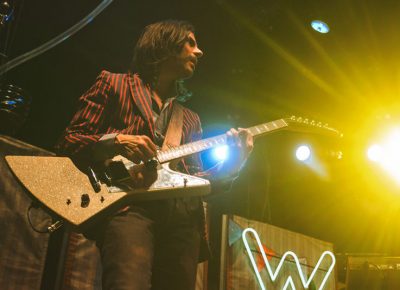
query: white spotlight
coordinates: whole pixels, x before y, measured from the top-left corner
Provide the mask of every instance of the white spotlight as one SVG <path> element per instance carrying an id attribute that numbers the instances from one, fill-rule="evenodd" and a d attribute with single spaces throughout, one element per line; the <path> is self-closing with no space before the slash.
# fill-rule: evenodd
<path id="1" fill-rule="evenodd" d="M 296 157 L 299 161 L 303 161 L 303 162 L 308 160 L 311 156 L 311 150 L 309 146 L 305 145 L 302 145 L 298 147 L 296 151 Z"/>
<path id="2" fill-rule="evenodd" d="M 374 144 L 368 148 L 367 155 L 370 160 L 376 162 L 382 161 L 383 153 L 382 147 L 380 145 Z"/>
<path id="3" fill-rule="evenodd" d="M 223 161 L 227 159 L 228 157 L 229 151 L 229 147 L 227 145 L 223 145 L 215 148 L 212 153 L 213 156 L 216 161 Z"/>
<path id="4" fill-rule="evenodd" d="M 313 20 L 311 23 L 311 27 L 316 31 L 320 33 L 327 34 L 330 30 L 329 26 L 324 22 L 319 20 Z"/>

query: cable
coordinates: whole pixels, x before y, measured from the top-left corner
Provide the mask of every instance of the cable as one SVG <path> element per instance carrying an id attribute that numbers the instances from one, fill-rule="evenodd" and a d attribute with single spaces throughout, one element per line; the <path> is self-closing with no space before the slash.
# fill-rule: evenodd
<path id="1" fill-rule="evenodd" d="M 103 0 L 103 2 L 98 5 L 93 11 L 80 21 L 70 28 L 63 33 L 55 37 L 49 41 L 38 47 L 22 55 L 11 60 L 0 67 L 0 76 L 17 66 L 41 54 L 57 45 L 65 40 L 74 34 L 89 23 L 110 4 L 111 4 L 113 0 Z"/>
<path id="2" fill-rule="evenodd" d="M 6 56 L 5 60 L 7 59 L 8 50 L 12 47 L 13 44 L 17 33 L 22 13 L 22 12 L 24 8 L 25 0 L 21 0 L 17 2 L 19 3 L 15 5 L 14 10 L 12 17 L 9 21 L 13 21 L 14 25 L 9 24 L 11 25 L 8 26 L 8 30 L 6 33 L 6 40 L 4 44 L 4 49 L 3 51 Z"/>
<path id="3" fill-rule="evenodd" d="M 270 195 L 270 187 L 271 167 L 269 161 L 267 151 L 266 154 L 263 154 L 265 167 L 264 166 L 265 174 L 265 198 L 261 217 L 263 221 L 267 221 L 268 223 L 272 224 L 271 204 L 269 203 L 271 202 Z"/>
<path id="4" fill-rule="evenodd" d="M 27 219 L 29 223 L 29 224 L 34 231 L 41 234 L 52 233 L 58 229 L 62 226 L 63 226 L 63 221 L 59 220 L 46 227 L 46 230 L 37 229 L 32 223 L 30 216 L 30 212 L 32 208 L 38 208 L 38 204 L 37 206 L 35 202 L 32 202 L 27 211 Z"/>
<path id="5" fill-rule="evenodd" d="M 30 218 L 30 213 L 31 209 L 35 207 L 33 203 L 28 207 L 27 213 L 27 217 L 29 224 L 34 231 L 38 233 L 45 234 L 45 233 L 49 233 L 48 229 L 44 230 L 42 230 L 36 229 L 32 223 L 31 219 Z"/>

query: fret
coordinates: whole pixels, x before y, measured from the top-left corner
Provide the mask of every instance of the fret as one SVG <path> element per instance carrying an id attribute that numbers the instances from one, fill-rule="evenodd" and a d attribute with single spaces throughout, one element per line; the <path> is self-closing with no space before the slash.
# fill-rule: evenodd
<path id="1" fill-rule="evenodd" d="M 257 133 L 255 127 L 250 127 L 252 128 L 248 128 L 248 129 L 250 132 L 252 136 L 257 135 Z"/>
<path id="2" fill-rule="evenodd" d="M 219 138 L 218 137 L 217 142 L 218 145 L 223 144 L 225 143 L 225 139 L 221 138 Z"/>

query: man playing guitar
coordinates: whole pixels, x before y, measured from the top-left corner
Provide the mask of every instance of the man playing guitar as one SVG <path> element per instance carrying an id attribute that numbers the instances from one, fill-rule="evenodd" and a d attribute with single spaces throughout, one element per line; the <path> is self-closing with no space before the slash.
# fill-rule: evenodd
<path id="1" fill-rule="evenodd" d="M 132 70 L 124 75 L 102 71 L 95 83 L 79 100 L 79 108 L 56 146 L 57 153 L 71 157 L 80 169 L 92 164 L 102 165 L 115 156 L 120 154 L 136 164 L 145 163 L 157 156 L 157 150 L 165 145 L 166 134 L 174 107 L 181 106 L 181 145 L 201 139 L 202 130 L 198 114 L 178 104 L 178 100 L 184 98 L 187 92 L 183 85 L 183 80 L 191 77 L 203 53 L 197 46 L 193 26 L 187 22 L 170 20 L 152 24 L 146 27 L 135 47 Z M 103 289 L 162 289 L 187 290 L 194 289 L 196 274 L 197 262 L 206 259 L 208 250 L 204 229 L 204 213 L 200 197 L 186 197 L 161 200 L 136 202 L 118 211 L 95 225 L 87 231 L 86 236 L 95 240 L 101 254 L 103 273 Z M 236 175 L 254 147 L 252 135 L 245 129 L 232 129 L 226 133 L 230 143 L 237 153 L 229 163 L 222 163 L 205 172 L 202 169 L 201 160 L 197 155 L 193 155 L 179 162 L 177 166 L 180 171 L 212 180 L 227 180 Z M 154 170 L 144 165 L 141 170 L 129 171 L 135 186 L 139 187 L 146 186 L 146 181 Z"/>

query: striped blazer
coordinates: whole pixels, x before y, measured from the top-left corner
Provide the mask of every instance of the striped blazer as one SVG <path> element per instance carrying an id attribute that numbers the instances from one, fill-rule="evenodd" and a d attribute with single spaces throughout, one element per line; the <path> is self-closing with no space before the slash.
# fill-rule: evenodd
<path id="1" fill-rule="evenodd" d="M 118 74 L 102 71 L 96 80 L 95 84 L 79 98 L 79 107 L 72 120 L 56 144 L 55 149 L 58 155 L 71 157 L 77 166 L 83 169 L 93 162 L 92 153 L 92 147 L 104 134 L 116 133 L 138 135 L 146 135 L 154 141 L 154 125 L 152 107 L 152 89 L 144 83 L 137 74 Z M 191 110 L 184 108 L 183 113 L 183 123 L 181 144 L 197 141 L 203 136 L 199 116 Z M 208 240 L 205 227 L 205 220 L 203 208 L 198 208 L 199 226 L 202 238 L 199 261 L 204 261 L 209 255 Z M 197 156 L 186 159 L 178 165 L 178 169 L 187 173 L 193 174 L 202 170 L 201 159 Z"/>
<path id="2" fill-rule="evenodd" d="M 144 84 L 137 74 L 117 74 L 106 71 L 102 71 L 96 80 L 95 84 L 84 94 L 79 98 L 79 107 L 71 122 L 59 140 L 55 148 L 58 154 L 71 157 L 79 167 L 90 164 L 92 160 L 92 147 L 104 134 L 116 133 L 136 135 L 147 135 L 154 141 L 154 126 L 152 106 L 152 91 L 149 85 Z M 201 139 L 202 132 L 200 120 L 197 114 L 186 108 L 183 109 L 183 127 L 181 144 L 192 142 Z M 201 170 L 201 162 L 199 158 L 188 158 L 183 165 L 184 171 L 192 174 Z"/>

